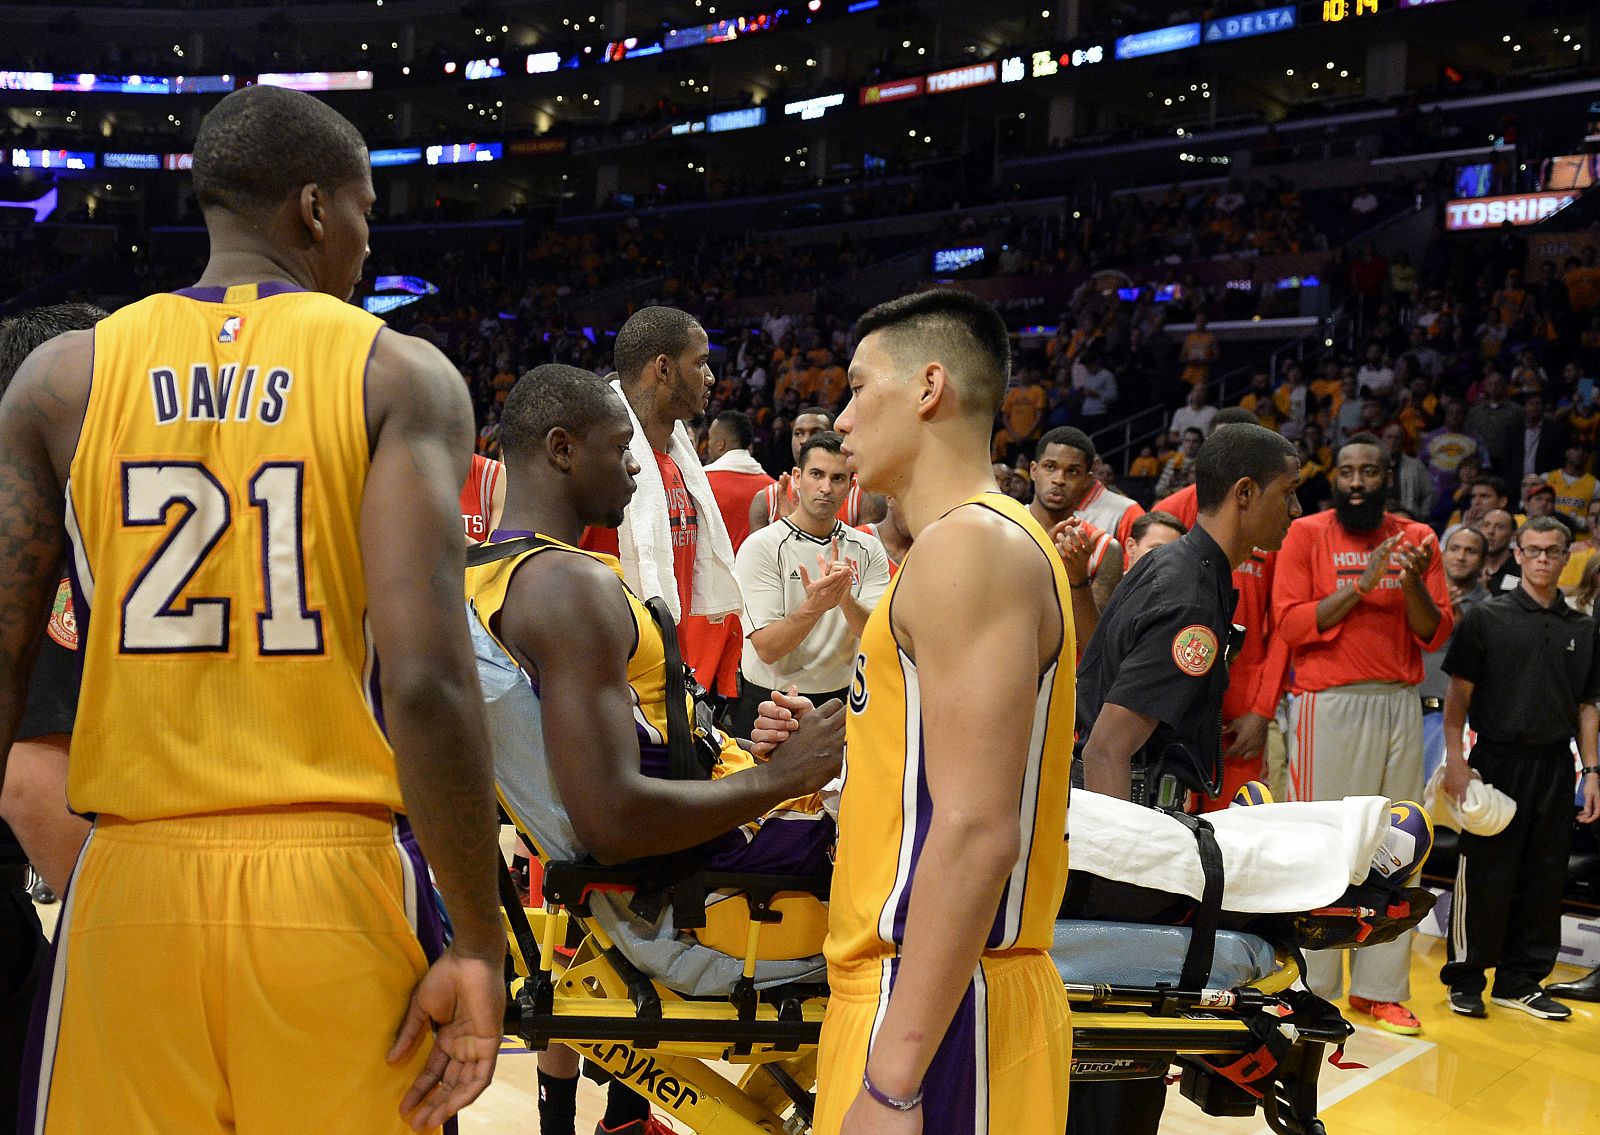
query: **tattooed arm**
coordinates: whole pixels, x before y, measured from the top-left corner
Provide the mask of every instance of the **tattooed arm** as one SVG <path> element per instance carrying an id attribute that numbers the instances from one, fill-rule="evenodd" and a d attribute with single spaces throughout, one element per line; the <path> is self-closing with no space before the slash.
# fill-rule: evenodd
<path id="1" fill-rule="evenodd" d="M 0 782 L 24 705 L 33 656 L 60 577 L 64 551 L 64 485 L 86 406 L 92 366 L 92 332 L 71 332 L 47 342 L 24 360 L 0 402 Z"/>

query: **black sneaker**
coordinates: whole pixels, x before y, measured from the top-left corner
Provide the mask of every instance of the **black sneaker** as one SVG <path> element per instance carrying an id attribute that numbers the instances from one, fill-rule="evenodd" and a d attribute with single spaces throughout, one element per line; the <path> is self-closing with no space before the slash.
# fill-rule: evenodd
<path id="1" fill-rule="evenodd" d="M 1477 1018 L 1485 1018 L 1487 1014 L 1484 1002 L 1481 994 L 1463 989 L 1452 988 L 1449 992 L 1449 1001 L 1452 1011 L 1461 1015 Z"/>
<path id="2" fill-rule="evenodd" d="M 1515 998 L 1495 995 L 1491 997 L 1493 1003 L 1510 1008 L 1514 1008 L 1539 1018 L 1550 1020 L 1565 1020 L 1571 1016 L 1571 1009 L 1546 995 L 1541 988 Z"/>

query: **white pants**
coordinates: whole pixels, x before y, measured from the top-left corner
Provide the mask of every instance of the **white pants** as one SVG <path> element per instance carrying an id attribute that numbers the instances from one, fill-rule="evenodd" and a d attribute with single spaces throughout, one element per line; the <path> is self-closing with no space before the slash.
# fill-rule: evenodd
<path id="1" fill-rule="evenodd" d="M 1423 790 L 1422 721 L 1420 700 L 1414 687 L 1398 683 L 1366 682 L 1302 694 L 1291 700 L 1288 757 L 1289 800 L 1330 800 L 1352 795 L 1381 795 L 1393 800 L 1421 800 Z M 1344 953 L 1350 953 L 1350 995 L 1383 1002 L 1402 1002 L 1410 997 L 1409 975 L 1412 932 L 1406 932 L 1392 942 L 1351 951 L 1332 950 L 1307 952 L 1306 984 L 1315 994 L 1334 1001 L 1344 990 Z"/>

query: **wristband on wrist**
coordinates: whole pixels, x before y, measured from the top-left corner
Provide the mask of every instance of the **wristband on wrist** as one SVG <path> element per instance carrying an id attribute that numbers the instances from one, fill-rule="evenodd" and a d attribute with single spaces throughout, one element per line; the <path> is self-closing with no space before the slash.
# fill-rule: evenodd
<path id="1" fill-rule="evenodd" d="M 923 1093 L 920 1089 L 912 1096 L 903 1098 L 891 1096 L 877 1088 L 872 1082 L 868 1073 L 864 1068 L 862 1080 L 863 1088 L 871 1098 L 880 1104 L 898 1112 L 908 1112 L 914 1110 L 922 1104 Z"/>
<path id="2" fill-rule="evenodd" d="M 1581 768 L 1581 775 L 1600 775 L 1600 765 L 1595 766 L 1585 766 Z"/>
<path id="3" fill-rule="evenodd" d="M 1081 583 L 1073 583 L 1069 581 L 1069 587 L 1073 589 L 1083 589 L 1091 587 L 1093 582 L 1092 580 L 1087 579 Z"/>

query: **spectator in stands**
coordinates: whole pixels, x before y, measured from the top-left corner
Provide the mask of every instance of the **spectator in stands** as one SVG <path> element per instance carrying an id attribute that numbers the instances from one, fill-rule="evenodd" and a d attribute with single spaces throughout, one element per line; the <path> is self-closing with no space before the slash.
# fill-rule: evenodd
<path id="1" fill-rule="evenodd" d="M 1546 414 L 1544 396 L 1534 393 L 1524 399 L 1522 410 L 1522 431 L 1512 431 L 1509 438 L 1508 463 L 1500 472 L 1508 479 L 1538 476 L 1541 470 L 1554 469 L 1562 459 L 1566 447 L 1567 433 L 1564 423 Z"/>
<path id="2" fill-rule="evenodd" d="M 1567 290 L 1571 310 L 1575 320 L 1587 320 L 1590 313 L 1600 301 L 1600 266 L 1597 262 L 1596 248 L 1591 244 L 1581 249 L 1581 257 L 1569 257 L 1566 262 L 1563 280 Z"/>
<path id="3" fill-rule="evenodd" d="M 1250 412 L 1257 423 L 1268 429 L 1278 429 L 1279 419 L 1273 400 L 1273 393 L 1270 376 L 1265 368 L 1258 368 L 1252 373 L 1250 390 L 1239 400 L 1238 406 Z"/>
<path id="4" fill-rule="evenodd" d="M 1043 385 L 1043 374 L 1035 367 L 1022 367 L 1018 384 L 1008 390 L 1002 403 L 1001 416 L 1002 426 L 995 434 L 994 455 L 996 460 L 1012 461 L 1024 447 L 1037 439 L 1039 428 L 1047 407 L 1047 393 Z"/>
<path id="5" fill-rule="evenodd" d="M 1588 470 L 1590 451 L 1582 444 L 1570 440 L 1563 451 L 1563 463 L 1559 468 L 1544 474 L 1544 479 L 1555 492 L 1555 510 L 1571 522 L 1569 526 L 1576 529 L 1582 525 L 1589 506 L 1596 498 L 1600 485 L 1593 473 Z"/>
<path id="6" fill-rule="evenodd" d="M 1480 474 L 1472 485 L 1467 498 L 1468 503 L 1466 511 L 1450 518 L 1451 525 L 1464 524 L 1470 527 L 1479 527 L 1490 511 L 1497 509 L 1507 510 L 1509 505 L 1509 488 L 1503 479 L 1492 474 Z"/>
<path id="7" fill-rule="evenodd" d="M 1071 367 L 1071 387 L 1077 398 L 1083 429 L 1092 434 L 1105 423 L 1112 413 L 1118 398 L 1117 379 L 1105 362 L 1103 351 L 1097 346 L 1089 349 Z"/>
<path id="8" fill-rule="evenodd" d="M 1342 447 L 1348 438 L 1363 429 L 1364 405 L 1367 399 L 1363 397 L 1357 371 L 1354 365 L 1344 365 L 1341 370 L 1341 389 L 1337 406 L 1334 411 L 1332 444 L 1336 448 Z"/>
<path id="9" fill-rule="evenodd" d="M 1375 315 L 1384 295 L 1384 290 L 1388 280 L 1388 263 L 1376 253 L 1370 241 L 1362 245 L 1360 255 L 1349 267 L 1349 283 L 1352 292 L 1361 304 L 1363 315 L 1369 320 Z"/>
<path id="10" fill-rule="evenodd" d="M 1168 427 L 1169 432 L 1180 438 L 1185 431 L 1192 428 L 1198 430 L 1203 438 L 1207 435 L 1218 408 L 1210 402 L 1208 388 L 1202 384 L 1190 388 L 1185 405 L 1173 411 Z"/>
<path id="11" fill-rule="evenodd" d="M 1538 363 L 1532 349 L 1522 349 L 1518 355 L 1518 361 L 1511 371 L 1508 388 L 1512 398 L 1524 398 L 1529 395 L 1536 394 L 1544 395 L 1549 378 L 1543 368 Z"/>
<path id="12" fill-rule="evenodd" d="M 1519 457 L 1522 447 L 1514 442 L 1512 433 L 1524 425 L 1523 410 L 1506 399 L 1505 379 L 1491 367 L 1481 381 L 1482 398 L 1469 410 L 1465 420 L 1465 431 L 1481 440 L 1486 464 L 1498 474 L 1505 477 L 1521 476 L 1521 465 L 1513 466 L 1512 459 L 1514 445 Z"/>
<path id="13" fill-rule="evenodd" d="M 1212 370 L 1220 356 L 1220 345 L 1216 335 L 1208 329 L 1209 319 L 1204 313 L 1197 313 L 1194 319 L 1193 329 L 1186 335 L 1181 354 L 1184 367 L 1181 377 L 1182 381 L 1192 386 L 1203 386 L 1209 382 Z"/>
<path id="14" fill-rule="evenodd" d="M 1423 679 L 1421 650 L 1438 648 L 1450 634 L 1449 599 L 1435 535 L 1425 526 L 1384 512 L 1390 474 L 1386 449 L 1376 437 L 1359 433 L 1338 451 L 1332 511 L 1300 518 L 1292 525 L 1277 560 L 1272 593 L 1273 625 L 1291 651 L 1295 685 L 1302 693 L 1292 708 L 1288 758 L 1291 799 L 1339 799 L 1347 795 L 1377 794 L 1394 799 L 1418 799 L 1423 786 L 1421 708 L 1415 689 Z M 1350 1006 L 1390 1031 L 1415 1035 L 1422 1026 L 1404 1003 L 1409 997 L 1410 934 L 1391 943 L 1364 948 L 1351 956 Z M 1338 999 L 1343 987 L 1343 958 L 1336 952 L 1308 953 L 1307 983 L 1320 997 Z"/>
<path id="15" fill-rule="evenodd" d="M 1155 493 L 1158 498 L 1167 496 L 1195 482 L 1195 462 L 1204 439 L 1203 431 L 1192 426 L 1183 431 L 1179 449 L 1166 463 L 1155 487 Z"/>
<path id="16" fill-rule="evenodd" d="M 1358 388 L 1365 397 L 1386 397 L 1395 385 L 1395 373 L 1380 343 L 1372 342 L 1367 345 L 1363 363 L 1357 371 Z"/>
<path id="17" fill-rule="evenodd" d="M 1397 253 L 1389 271 L 1388 290 L 1391 299 L 1402 319 L 1408 318 L 1416 303 L 1418 284 L 1418 274 L 1416 268 L 1412 265 L 1409 253 L 1402 251 Z"/>
<path id="18" fill-rule="evenodd" d="M 1314 416 L 1318 397 L 1309 383 L 1305 370 L 1297 360 L 1286 364 L 1284 382 L 1273 392 L 1273 406 L 1277 413 L 1278 429 L 1287 438 L 1295 440 L 1301 437 L 1306 425 Z"/>
<path id="19" fill-rule="evenodd" d="M 1467 405 L 1457 398 L 1448 398 L 1444 401 L 1443 422 L 1438 428 L 1423 435 L 1419 451 L 1419 458 L 1427 467 L 1434 480 L 1437 501 L 1452 496 L 1458 488 L 1458 470 L 1462 463 L 1470 458 L 1481 468 L 1481 442 L 1466 429 Z"/>
<path id="20" fill-rule="evenodd" d="M 1426 329 L 1420 326 L 1412 326 L 1408 333 L 1408 348 L 1402 357 L 1409 359 L 1416 372 L 1431 380 L 1438 378 L 1443 370 L 1443 357 L 1435 347 L 1429 342 Z"/>
<path id="21" fill-rule="evenodd" d="M 1452 534 L 1443 546 L 1442 558 L 1452 613 L 1456 628 L 1467 609 L 1489 598 L 1489 593 L 1483 585 L 1482 572 L 1486 551 L 1486 541 L 1481 531 L 1461 526 Z M 1418 691 L 1422 702 L 1424 747 L 1423 751 L 1424 779 L 1430 778 L 1444 759 L 1443 708 L 1449 681 L 1442 668 L 1449 646 L 1449 638 L 1438 649 L 1423 652 L 1425 678 Z"/>
<path id="22" fill-rule="evenodd" d="M 1416 458 L 1405 452 L 1406 434 L 1399 423 L 1390 423 L 1382 428 L 1380 436 L 1389 455 L 1392 474 L 1390 483 L 1393 499 L 1404 513 L 1412 519 L 1427 523 L 1431 514 L 1434 496 L 1434 481 L 1427 468 Z"/>
<path id="23" fill-rule="evenodd" d="M 1138 560 L 1151 551 L 1176 540 L 1187 532 L 1187 528 L 1179 518 L 1168 512 L 1153 510 L 1136 519 L 1130 529 L 1130 540 L 1127 552 L 1127 567 L 1130 571 Z"/>
<path id="24" fill-rule="evenodd" d="M 1517 526 L 1514 516 L 1503 507 L 1489 510 L 1476 527 L 1483 533 L 1486 543 L 1483 577 L 1486 589 L 1492 595 L 1516 589 L 1520 579 L 1520 569 L 1511 549 Z"/>

